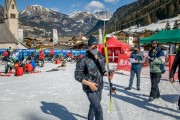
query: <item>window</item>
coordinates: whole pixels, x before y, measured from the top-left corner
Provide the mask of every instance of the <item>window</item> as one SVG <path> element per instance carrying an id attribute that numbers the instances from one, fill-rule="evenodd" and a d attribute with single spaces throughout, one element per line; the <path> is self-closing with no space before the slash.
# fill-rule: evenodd
<path id="1" fill-rule="evenodd" d="M 13 10 L 14 8 L 14 4 L 13 3 L 11 7 L 12 7 Z"/>
<path id="2" fill-rule="evenodd" d="M 11 14 L 11 18 L 16 18 L 16 14 Z"/>

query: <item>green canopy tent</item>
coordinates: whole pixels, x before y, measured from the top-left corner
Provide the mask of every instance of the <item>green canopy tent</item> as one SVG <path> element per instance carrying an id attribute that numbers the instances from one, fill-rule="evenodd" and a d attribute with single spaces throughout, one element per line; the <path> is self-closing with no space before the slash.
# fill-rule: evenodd
<path id="1" fill-rule="evenodd" d="M 153 40 L 155 40 L 159 42 L 160 43 L 180 43 L 180 29 L 175 29 L 177 30 L 163 30 L 149 37 L 145 38 L 141 38 L 140 40 L 140 44 L 148 44 Z"/>

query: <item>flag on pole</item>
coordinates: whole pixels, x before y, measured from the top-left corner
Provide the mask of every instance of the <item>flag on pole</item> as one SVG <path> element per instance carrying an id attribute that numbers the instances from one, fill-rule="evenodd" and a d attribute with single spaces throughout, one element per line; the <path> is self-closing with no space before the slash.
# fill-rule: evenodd
<path id="1" fill-rule="evenodd" d="M 23 41 L 24 36 L 23 33 L 23 29 L 18 29 L 18 41 L 22 43 Z"/>
<path id="2" fill-rule="evenodd" d="M 103 42 L 102 31 L 103 30 L 99 29 L 99 44 L 102 44 Z"/>
<path id="3" fill-rule="evenodd" d="M 53 29 L 53 44 L 59 43 L 58 42 L 58 36 L 57 29 Z"/>

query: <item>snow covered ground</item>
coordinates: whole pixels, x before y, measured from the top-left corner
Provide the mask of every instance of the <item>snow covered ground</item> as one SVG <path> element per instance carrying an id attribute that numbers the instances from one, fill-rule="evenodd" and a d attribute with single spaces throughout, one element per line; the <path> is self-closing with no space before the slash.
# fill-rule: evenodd
<path id="1" fill-rule="evenodd" d="M 74 75 L 75 63 L 73 64 L 68 63 L 65 71 L 44 72 L 51 69 L 57 67 L 57 65 L 50 63 L 46 63 L 44 68 L 36 68 L 42 71 L 41 73 L 26 74 L 21 77 L 0 77 L 0 120 L 83 120 L 87 119 L 87 115 L 89 104 L 89 102 L 84 92 L 82 91 L 80 83 L 74 80 Z M 117 94 L 113 96 L 113 112 L 110 114 L 109 107 L 108 84 L 105 76 L 105 81 L 103 93 L 103 97 L 101 102 L 103 107 L 104 115 L 104 120 L 176 120 L 180 119 L 180 113 L 177 109 L 177 103 L 180 91 L 175 88 L 169 81 L 163 79 L 160 83 L 161 98 L 156 100 L 152 102 L 148 102 L 148 96 L 150 92 L 150 80 L 148 76 L 141 76 L 141 92 L 134 89 L 130 91 L 125 91 L 124 88 L 128 86 L 129 78 L 129 73 L 125 72 L 123 76 L 120 71 L 117 72 L 115 72 L 113 83 L 117 88 Z M 1 66 L 0 68 L 1 72 L 5 66 Z M 135 88 L 136 84 L 136 80 L 134 83 L 134 88 Z M 116 66 L 111 64 L 111 68 Z M 178 87 L 178 82 L 175 83 Z"/>

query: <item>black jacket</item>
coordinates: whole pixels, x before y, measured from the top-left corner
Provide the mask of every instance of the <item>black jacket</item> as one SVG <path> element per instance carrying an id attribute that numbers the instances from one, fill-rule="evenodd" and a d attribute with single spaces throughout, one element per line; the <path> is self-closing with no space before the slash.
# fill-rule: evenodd
<path id="1" fill-rule="evenodd" d="M 174 62 L 173 62 L 170 74 L 170 78 L 173 78 L 177 68 L 178 65 L 180 70 L 180 53 L 180 52 L 178 52 L 175 57 Z M 179 69 L 178 71 L 178 77 L 180 83 L 180 71 Z"/>
<path id="2" fill-rule="evenodd" d="M 87 80 L 91 82 L 97 83 L 98 85 L 98 91 L 102 90 L 103 88 L 103 76 L 106 71 L 105 70 L 105 60 L 103 56 L 98 51 L 98 59 L 95 58 L 94 55 L 93 55 L 88 51 L 87 51 L 85 56 L 76 63 L 75 76 L 74 76 L 77 81 L 82 82 L 83 79 Z M 83 85 L 83 90 L 86 92 L 91 91 L 89 87 L 87 85 Z"/>

